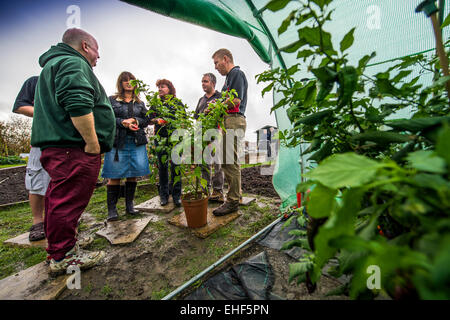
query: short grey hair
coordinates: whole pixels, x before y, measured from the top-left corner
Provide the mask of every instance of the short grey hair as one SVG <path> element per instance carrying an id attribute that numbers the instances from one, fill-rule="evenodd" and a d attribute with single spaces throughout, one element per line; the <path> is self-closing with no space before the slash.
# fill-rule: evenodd
<path id="1" fill-rule="evenodd" d="M 202 76 L 208 76 L 211 82 L 213 82 L 214 84 L 218 83 L 216 81 L 216 78 L 214 74 L 212 73 L 206 73 Z"/>

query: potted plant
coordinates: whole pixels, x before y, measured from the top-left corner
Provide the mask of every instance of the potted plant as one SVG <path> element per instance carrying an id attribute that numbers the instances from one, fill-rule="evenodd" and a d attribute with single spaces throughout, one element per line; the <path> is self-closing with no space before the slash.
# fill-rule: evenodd
<path id="1" fill-rule="evenodd" d="M 150 91 L 147 85 L 139 80 L 134 80 L 133 84 L 138 92 L 144 94 L 150 108 L 148 115 L 155 112 L 163 121 L 168 133 L 168 137 L 161 137 L 157 130 L 150 140 L 157 143 L 149 149 L 152 154 L 165 151 L 168 156 L 162 156 L 161 162 L 171 161 L 177 164 L 175 170 L 177 175 L 174 179 L 174 184 L 182 180 L 183 184 L 181 200 L 186 216 L 188 226 L 192 228 L 203 227 L 207 222 L 207 215 L 209 192 L 206 179 L 202 178 L 201 166 L 208 167 L 209 157 L 203 155 L 210 153 L 218 146 L 220 134 L 219 128 L 224 128 L 224 116 L 226 112 L 226 107 L 223 103 L 226 94 L 220 99 L 210 105 L 207 113 L 201 113 L 195 122 L 194 117 L 194 112 L 188 110 L 187 106 L 183 105 L 179 99 L 169 95 L 163 102 L 157 92 Z M 156 182 L 156 174 L 153 170 L 151 179 Z M 212 141 L 211 137 L 215 137 L 216 141 Z M 232 91 L 231 96 L 236 95 Z"/>

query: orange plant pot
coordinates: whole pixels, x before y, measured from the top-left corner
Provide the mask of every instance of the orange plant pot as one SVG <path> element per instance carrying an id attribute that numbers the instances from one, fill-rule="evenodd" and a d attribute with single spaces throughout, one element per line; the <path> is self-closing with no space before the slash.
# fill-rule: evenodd
<path id="1" fill-rule="evenodd" d="M 208 202 L 208 197 L 198 200 L 194 200 L 182 199 L 182 204 L 184 208 L 188 227 L 193 228 L 199 228 L 207 224 Z"/>

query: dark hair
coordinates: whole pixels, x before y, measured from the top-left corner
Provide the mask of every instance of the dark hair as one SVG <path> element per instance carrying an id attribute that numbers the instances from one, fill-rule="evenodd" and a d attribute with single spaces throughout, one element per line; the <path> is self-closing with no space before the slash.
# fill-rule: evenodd
<path id="1" fill-rule="evenodd" d="M 123 71 L 119 76 L 117 80 L 116 86 L 117 90 L 115 98 L 120 97 L 118 98 L 124 99 L 124 93 L 125 91 L 122 82 L 136 79 L 134 75 L 132 73 L 125 71 Z M 139 103 L 141 103 L 141 99 L 140 101 L 138 94 L 137 96 L 135 92 L 133 89 L 132 96 L 133 100 L 135 100 Z"/>
<path id="2" fill-rule="evenodd" d="M 208 76 L 211 82 L 214 82 L 212 83 L 216 84 L 216 78 L 214 74 L 212 73 L 206 73 L 202 76 Z"/>
<path id="3" fill-rule="evenodd" d="M 173 96 L 174 97 L 176 97 L 176 90 L 174 86 L 171 81 L 170 81 L 166 79 L 159 79 L 158 81 L 157 79 L 156 86 L 159 87 L 161 85 L 166 85 L 169 89 L 169 94 Z"/>

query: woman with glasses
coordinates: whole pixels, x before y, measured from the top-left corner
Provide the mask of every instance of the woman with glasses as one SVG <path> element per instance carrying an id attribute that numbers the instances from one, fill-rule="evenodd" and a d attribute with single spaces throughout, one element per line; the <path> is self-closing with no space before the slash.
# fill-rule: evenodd
<path id="1" fill-rule="evenodd" d="M 146 145 L 148 142 L 144 128 L 148 126 L 150 122 L 150 118 L 146 116 L 147 111 L 144 104 L 135 93 L 134 88 L 129 81 L 136 78 L 129 72 L 124 71 L 119 75 L 116 85 L 117 91 L 116 95 L 109 97 L 116 119 L 116 134 L 113 149 L 109 152 L 105 154 L 102 175 L 103 178 L 108 178 L 107 191 L 108 221 L 118 220 L 118 214 L 116 206 L 118 200 L 120 196 L 120 179 L 126 179 L 125 186 L 125 195 L 126 213 L 134 215 L 140 213 L 134 209 L 133 201 L 137 184 L 137 177 L 149 175 L 150 173 Z"/>

